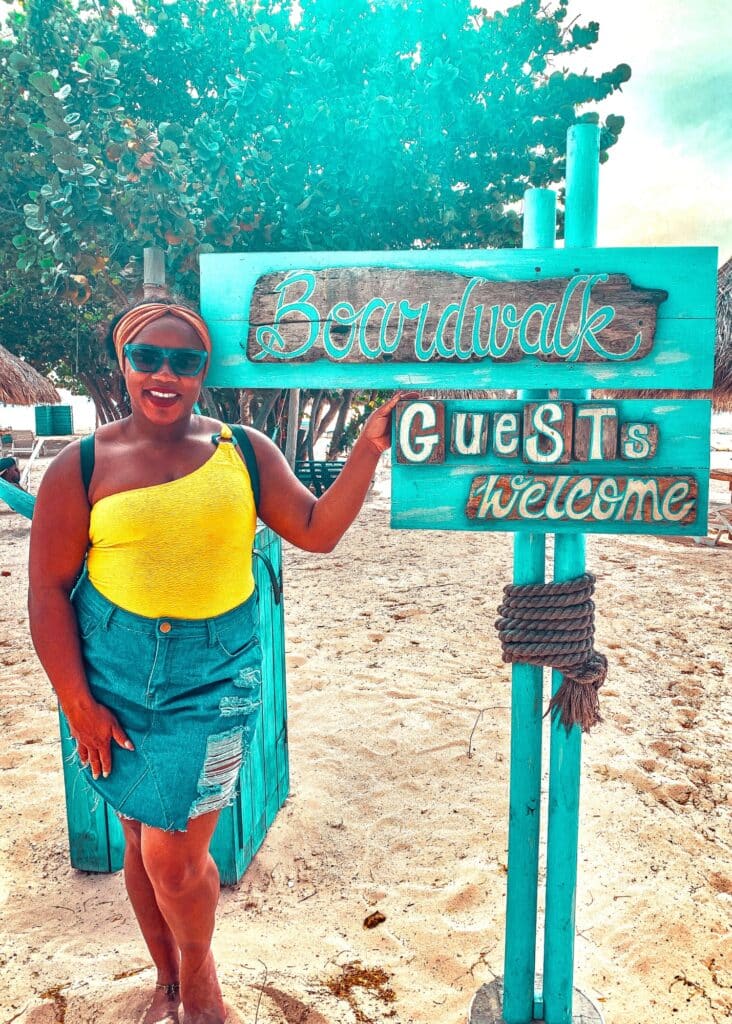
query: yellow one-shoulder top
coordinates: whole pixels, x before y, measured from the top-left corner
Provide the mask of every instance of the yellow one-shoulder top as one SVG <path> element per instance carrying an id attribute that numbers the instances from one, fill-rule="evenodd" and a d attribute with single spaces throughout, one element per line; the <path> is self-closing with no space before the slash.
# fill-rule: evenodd
<path id="1" fill-rule="evenodd" d="M 87 569 L 90 582 L 109 600 L 128 611 L 148 617 L 203 619 L 219 615 L 244 602 L 253 593 L 252 550 L 256 527 L 256 510 L 249 474 L 233 443 L 230 428 L 223 426 L 214 454 L 199 468 L 176 480 L 110 495 L 97 501 L 91 509 Z"/>

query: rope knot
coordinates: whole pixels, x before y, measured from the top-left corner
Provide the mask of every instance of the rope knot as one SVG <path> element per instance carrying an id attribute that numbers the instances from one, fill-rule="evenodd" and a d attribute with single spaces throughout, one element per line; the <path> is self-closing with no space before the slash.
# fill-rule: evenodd
<path id="1" fill-rule="evenodd" d="M 500 616 L 496 623 L 502 645 L 503 662 L 518 662 L 551 667 L 563 672 L 562 684 L 552 698 L 546 713 L 559 716 L 568 733 L 574 724 L 579 724 L 584 732 L 601 721 L 598 692 L 607 675 L 608 664 L 606 656 L 594 650 L 594 603 L 591 599 L 595 584 L 595 576 L 586 573 L 579 577 L 562 583 L 511 585 L 504 587 L 504 599 L 498 610 Z"/>

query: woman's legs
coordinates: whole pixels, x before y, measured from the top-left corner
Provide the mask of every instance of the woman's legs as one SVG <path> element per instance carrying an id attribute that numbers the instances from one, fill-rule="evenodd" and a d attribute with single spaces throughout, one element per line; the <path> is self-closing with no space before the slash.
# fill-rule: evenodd
<path id="1" fill-rule="evenodd" d="M 219 892 L 219 873 L 208 851 L 211 837 L 215 829 L 220 812 L 215 811 L 189 820 L 186 832 L 169 832 L 142 825 L 140 846 L 142 863 L 150 883 L 155 902 L 168 926 L 181 955 L 180 970 L 181 995 L 186 1015 L 186 1024 L 222 1024 L 226 1015 L 210 946 Z"/>
<path id="2" fill-rule="evenodd" d="M 126 840 L 124 864 L 124 875 L 128 895 L 143 936 L 157 970 L 157 986 L 178 985 L 180 978 L 180 955 L 176 941 L 157 904 L 153 888 L 143 863 L 141 849 L 141 823 L 120 817 Z M 144 1024 L 165 1020 L 177 1020 L 177 1009 L 180 1002 L 179 991 L 156 987 L 155 994 L 144 1019 Z"/>

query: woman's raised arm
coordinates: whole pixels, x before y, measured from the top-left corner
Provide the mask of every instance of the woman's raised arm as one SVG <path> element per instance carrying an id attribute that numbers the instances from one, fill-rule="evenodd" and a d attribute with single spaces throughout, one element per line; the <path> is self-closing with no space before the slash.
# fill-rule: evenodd
<path id="1" fill-rule="evenodd" d="M 261 492 L 259 514 L 261 519 L 285 540 L 308 551 L 329 552 L 333 549 L 356 517 L 363 503 L 381 454 L 391 444 L 391 420 L 396 403 L 411 394 L 397 393 L 369 417 L 339 476 L 318 500 L 295 476 L 281 452 L 266 436 L 254 431 L 248 431 L 258 462 Z"/>

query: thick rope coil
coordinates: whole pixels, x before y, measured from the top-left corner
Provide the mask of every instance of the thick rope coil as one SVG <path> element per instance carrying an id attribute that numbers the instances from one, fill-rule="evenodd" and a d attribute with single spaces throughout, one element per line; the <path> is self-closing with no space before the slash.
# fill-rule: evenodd
<path id="1" fill-rule="evenodd" d="M 594 650 L 594 602 L 590 599 L 595 587 L 595 577 L 587 573 L 579 577 L 562 583 L 511 585 L 504 587 L 504 599 L 498 610 L 500 618 L 496 622 L 502 646 L 503 661 L 549 666 L 562 672 L 563 682 L 550 702 L 547 714 L 558 715 L 568 732 L 577 723 L 585 733 L 601 721 L 598 692 L 606 678 L 608 663 L 604 655 Z"/>

